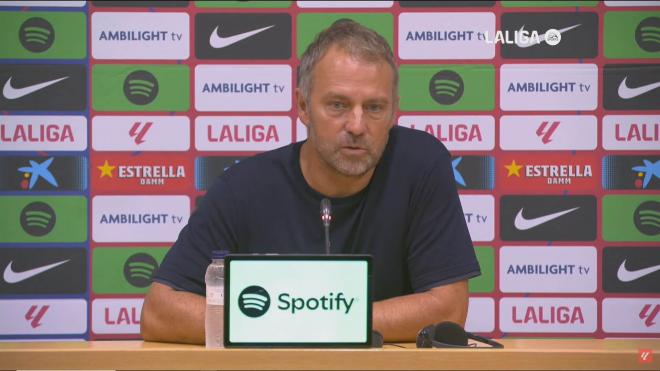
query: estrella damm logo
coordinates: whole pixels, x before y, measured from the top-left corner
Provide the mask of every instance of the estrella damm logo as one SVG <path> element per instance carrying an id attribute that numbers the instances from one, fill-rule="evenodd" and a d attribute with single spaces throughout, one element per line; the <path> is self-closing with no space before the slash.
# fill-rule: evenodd
<path id="1" fill-rule="evenodd" d="M 400 106 L 402 111 L 488 111 L 494 109 L 495 81 L 495 71 L 493 65 L 401 65 L 399 70 L 400 74 Z"/>
<path id="2" fill-rule="evenodd" d="M 87 210 L 87 199 L 83 196 L 0 196 L 0 242 L 1 243 L 46 242 L 58 242 L 81 243 L 87 240 L 88 219 Z"/>
<path id="3" fill-rule="evenodd" d="M 641 11 L 639 12 L 606 12 L 604 18 L 604 54 L 606 58 L 626 59 L 645 58 L 660 58 L 660 11 Z"/>
<path id="4" fill-rule="evenodd" d="M 181 65 L 106 65 L 97 64 L 92 69 L 93 82 L 92 90 L 93 98 L 93 108 L 98 111 L 187 111 L 190 105 L 189 66 Z"/>
<path id="5" fill-rule="evenodd" d="M 373 30 L 382 36 L 388 43 L 393 48 L 393 15 L 381 13 L 377 14 L 371 13 L 323 13 L 300 13 L 296 20 L 297 24 L 296 28 L 297 30 L 296 41 L 297 49 L 296 53 L 299 58 L 304 52 L 317 34 L 328 27 L 336 21 L 342 19 L 350 19 L 360 24 Z M 248 2 L 245 4 L 250 4 L 253 2 Z"/>
<path id="6" fill-rule="evenodd" d="M 603 197 L 602 206 L 603 240 L 608 241 L 653 242 L 660 242 L 660 195 L 607 195 Z"/>
<path id="7" fill-rule="evenodd" d="M 94 294 L 140 294 L 146 293 L 154 275 L 167 252 L 167 247 L 98 247 L 93 250 L 92 263 L 92 287 Z"/>
<path id="8" fill-rule="evenodd" d="M 158 94 L 158 82 L 154 76 L 154 75 L 147 71 L 141 70 L 131 72 L 126 78 L 125 77 L 123 88 L 126 98 L 131 102 L 138 105 L 145 105 L 150 103 L 155 99 Z"/>
<path id="9" fill-rule="evenodd" d="M 87 54 L 86 46 L 87 42 L 86 35 L 86 14 L 82 12 L 0 12 L 0 35 L 3 35 L 0 51 L 0 59 L 84 59 Z"/>
<path id="10" fill-rule="evenodd" d="M 246 288 L 240 293 L 238 300 L 239 307 L 242 313 L 249 317 L 255 318 L 263 316 L 268 310 L 270 306 L 270 295 L 265 289 L 259 286 L 254 285 Z"/>

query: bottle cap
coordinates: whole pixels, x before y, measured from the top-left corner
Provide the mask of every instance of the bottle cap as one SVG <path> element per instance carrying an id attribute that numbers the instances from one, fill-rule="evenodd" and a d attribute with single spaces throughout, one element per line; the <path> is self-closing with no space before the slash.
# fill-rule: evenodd
<path id="1" fill-rule="evenodd" d="M 212 253 L 212 259 L 222 259 L 231 252 L 227 250 L 213 250 Z"/>

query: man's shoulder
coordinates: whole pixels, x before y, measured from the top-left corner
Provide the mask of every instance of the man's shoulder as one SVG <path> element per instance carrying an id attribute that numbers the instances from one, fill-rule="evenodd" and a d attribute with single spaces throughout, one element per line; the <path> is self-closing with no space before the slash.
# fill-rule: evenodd
<path id="1" fill-rule="evenodd" d="M 431 162 L 439 157 L 450 155 L 446 147 L 436 138 L 426 132 L 397 125 L 391 131 L 392 149 L 395 153 L 395 157 L 406 161 L 410 161 L 417 163 L 429 161 Z"/>

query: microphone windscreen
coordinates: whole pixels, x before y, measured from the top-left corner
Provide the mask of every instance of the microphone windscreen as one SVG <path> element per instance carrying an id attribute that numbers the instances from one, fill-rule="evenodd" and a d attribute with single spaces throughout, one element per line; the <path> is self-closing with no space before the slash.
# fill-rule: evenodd
<path id="1" fill-rule="evenodd" d="M 463 328 L 459 325 L 453 322 L 446 321 L 436 325 L 435 327 L 434 340 L 443 343 L 453 345 L 467 346 L 468 338 L 466 333 Z"/>
<path id="2" fill-rule="evenodd" d="M 320 210 L 322 215 L 330 215 L 331 213 L 331 203 L 329 199 L 327 198 L 323 198 L 321 201 L 321 210 Z"/>

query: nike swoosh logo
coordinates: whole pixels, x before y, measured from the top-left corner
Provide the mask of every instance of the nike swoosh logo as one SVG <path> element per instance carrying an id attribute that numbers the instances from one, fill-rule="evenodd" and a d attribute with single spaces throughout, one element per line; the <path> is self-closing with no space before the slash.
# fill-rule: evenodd
<path id="1" fill-rule="evenodd" d="M 546 41 L 545 37 L 546 33 L 539 35 L 539 37 L 538 41 L 534 38 L 529 38 L 528 42 L 524 42 L 520 40 L 516 40 L 516 45 L 521 48 L 526 48 L 542 43 Z M 578 27 L 582 24 L 578 24 L 557 30 L 560 34 Z M 522 32 L 524 29 L 524 25 L 520 28 L 519 32 Z"/>
<path id="2" fill-rule="evenodd" d="M 522 214 L 523 212 L 523 208 L 520 209 L 516 216 L 514 221 L 514 225 L 517 229 L 522 231 L 530 229 L 560 217 L 573 211 L 574 211 L 580 208 L 576 207 L 571 209 L 565 210 L 550 214 L 535 218 L 530 219 L 526 219 Z"/>
<path id="3" fill-rule="evenodd" d="M 619 96 L 623 99 L 630 99 L 646 93 L 659 87 L 660 87 L 660 81 L 646 85 L 634 88 L 628 87 L 626 83 L 627 79 L 627 75 L 620 84 L 618 88 L 618 92 Z"/>
<path id="4" fill-rule="evenodd" d="M 4 271 L 3 277 L 6 282 L 11 284 L 20 282 L 25 280 L 61 265 L 71 260 L 69 259 L 62 261 L 58 262 L 44 266 L 35 268 L 21 272 L 16 272 L 12 269 L 12 265 L 13 261 L 11 260 Z"/>
<path id="5" fill-rule="evenodd" d="M 217 33 L 219 26 L 216 26 L 211 35 L 209 41 L 212 48 L 218 49 L 226 47 L 257 34 L 275 26 L 275 25 L 265 27 L 227 37 L 220 37 Z"/>
<path id="6" fill-rule="evenodd" d="M 21 88 L 14 88 L 11 84 L 12 76 L 7 80 L 3 88 L 3 96 L 7 99 L 12 100 L 17 99 L 30 94 L 66 79 L 70 76 L 66 76 L 61 78 Z"/>
<path id="7" fill-rule="evenodd" d="M 660 270 L 660 265 L 657 265 L 637 270 L 632 271 L 628 270 L 625 266 L 626 260 L 624 259 L 619 268 L 617 273 L 617 277 L 620 281 L 625 282 L 630 282 L 638 279 L 653 273 Z"/>

